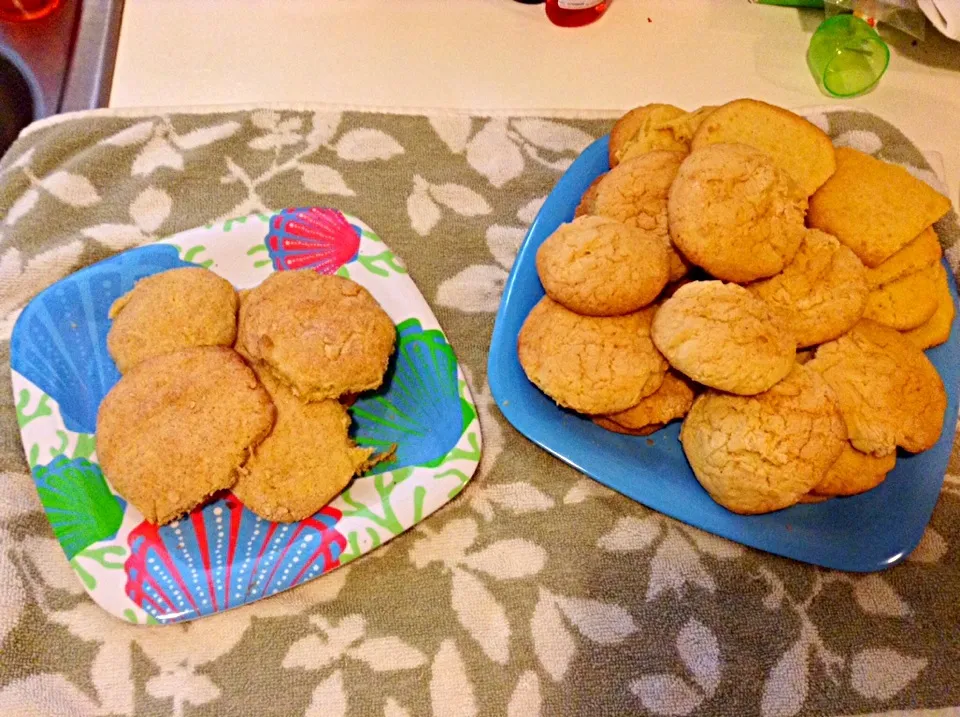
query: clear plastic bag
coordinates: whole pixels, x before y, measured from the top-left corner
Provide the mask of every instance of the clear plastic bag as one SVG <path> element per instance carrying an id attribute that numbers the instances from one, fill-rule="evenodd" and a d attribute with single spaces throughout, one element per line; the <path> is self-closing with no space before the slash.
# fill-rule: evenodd
<path id="1" fill-rule="evenodd" d="M 893 27 L 919 40 L 923 40 L 925 35 L 925 17 L 919 8 L 916 0 L 825 0 L 825 10 L 827 18 L 843 12 L 851 12 L 865 20 L 873 26 L 882 25 Z"/>

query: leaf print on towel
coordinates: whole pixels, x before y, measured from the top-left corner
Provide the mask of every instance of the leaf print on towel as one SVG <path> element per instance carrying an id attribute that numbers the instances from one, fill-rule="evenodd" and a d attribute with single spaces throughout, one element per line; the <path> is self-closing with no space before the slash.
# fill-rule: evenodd
<path id="1" fill-rule="evenodd" d="M 528 229 L 546 198 L 541 197 L 530 201 L 518 210 L 517 218 L 524 226 L 517 227 L 496 224 L 489 226 L 485 234 L 487 246 L 496 263 L 490 264 L 480 264 L 469 266 L 440 284 L 437 294 L 437 302 L 442 305 L 473 313 L 493 313 L 497 311 L 505 284 L 514 260 Z M 440 220 L 438 211 L 436 220 Z"/>
<path id="2" fill-rule="evenodd" d="M 541 586 L 530 624 L 534 650 L 542 667 L 555 682 L 562 680 L 576 654 L 576 643 L 572 632 L 567 626 L 564 619 L 576 628 L 580 635 L 597 644 L 618 644 L 638 629 L 631 615 L 621 606 L 592 599 L 556 595 Z"/>
<path id="3" fill-rule="evenodd" d="M 8 340 L 24 305 L 30 299 L 53 281 L 62 278 L 75 267 L 83 251 L 83 244 L 79 241 L 73 241 L 50 249 L 24 261 L 22 254 L 17 248 L 9 248 L 0 258 L 0 340 Z"/>
<path id="4" fill-rule="evenodd" d="M 358 128 L 347 132 L 339 139 L 335 146 L 337 156 L 341 159 L 358 162 L 369 162 L 375 160 L 386 160 L 403 153 L 404 149 L 395 139 L 381 130 L 366 128 Z"/>
<path id="5" fill-rule="evenodd" d="M 347 713 L 347 697 L 343 676 L 351 661 L 361 662 L 374 672 L 385 672 L 414 669 L 427 663 L 426 656 L 419 650 L 395 636 L 378 637 L 368 635 L 366 621 L 362 615 L 352 614 L 336 622 L 317 615 L 310 616 L 309 621 L 315 630 L 310 634 L 295 641 L 290 647 L 282 661 L 283 669 L 323 670 L 334 667 L 332 672 L 323 677 L 314 692 L 306 714 L 342 715 Z"/>
<path id="6" fill-rule="evenodd" d="M 141 177 L 148 176 L 161 167 L 180 172 L 184 169 L 184 153 L 231 137 L 242 127 L 237 121 L 229 121 L 210 125 L 179 134 L 174 128 L 169 116 L 165 115 L 151 120 L 143 121 L 126 128 L 100 141 L 101 146 L 121 148 L 142 145 L 131 165 L 130 172 L 133 177 Z"/>
<path id="7" fill-rule="evenodd" d="M 454 640 L 448 639 L 442 642 L 433 662 L 429 690 L 433 717 L 475 717 L 478 713 L 477 703 L 471 682 L 468 676 L 461 656 Z"/>
<path id="8" fill-rule="evenodd" d="M 83 235 L 99 242 L 109 249 L 116 251 L 154 241 L 160 238 L 158 231 L 172 211 L 172 199 L 164 190 L 150 186 L 141 191 L 130 205 L 128 213 L 133 222 L 129 224 L 115 223 L 103 223 L 82 229 Z"/>
<path id="9" fill-rule="evenodd" d="M 644 707 L 658 714 L 667 715 L 688 715 L 714 694 L 719 684 L 721 665 L 718 642 L 712 631 L 696 618 L 690 618 L 678 634 L 676 641 L 676 649 L 692 680 L 669 673 L 660 673 L 645 675 L 630 682 L 629 690 L 640 699 Z"/>
<path id="10" fill-rule="evenodd" d="M 521 579 L 538 574 L 546 563 L 546 550 L 529 540 L 517 538 L 501 539 L 479 550 L 468 552 L 477 539 L 478 529 L 477 522 L 469 518 L 448 521 L 437 533 L 423 525 L 418 532 L 426 537 L 417 540 L 409 552 L 409 559 L 416 568 L 423 569 L 435 563 L 442 565 L 442 572 L 451 577 L 451 605 L 461 625 L 489 659 L 505 666 L 509 660 L 511 629 L 506 610 L 484 582 Z"/>
<path id="11" fill-rule="evenodd" d="M 851 665 L 851 684 L 854 690 L 865 697 L 877 700 L 888 700 L 914 681 L 927 664 L 927 659 L 906 656 L 890 648 L 867 648 L 854 655 Z"/>
<path id="12" fill-rule="evenodd" d="M 493 118 L 477 121 L 465 116 L 430 117 L 430 124 L 453 154 L 465 153 L 468 164 L 487 179 L 494 188 L 500 188 L 523 173 L 526 164 L 525 155 L 541 165 L 556 171 L 566 171 L 572 161 L 595 139 L 583 131 L 555 120 L 528 118 Z M 475 122 L 482 122 L 480 129 L 473 133 Z"/>
<path id="13" fill-rule="evenodd" d="M 407 212 L 414 230 L 422 237 L 430 234 L 442 217 L 441 205 L 462 216 L 473 217 L 489 214 L 493 211 L 486 199 L 468 187 L 454 183 L 432 184 L 416 173 L 413 178 L 413 190 L 407 200 Z"/>
<path id="14" fill-rule="evenodd" d="M 35 208 L 42 196 L 49 196 L 68 206 L 76 208 L 87 208 L 101 202 L 101 196 L 89 179 L 81 175 L 68 172 L 64 170 L 56 170 L 43 177 L 38 177 L 30 166 L 34 152 L 28 151 L 4 171 L 4 175 L 18 170 L 29 181 L 29 186 L 10 206 L 3 221 L 6 226 L 13 226 Z"/>

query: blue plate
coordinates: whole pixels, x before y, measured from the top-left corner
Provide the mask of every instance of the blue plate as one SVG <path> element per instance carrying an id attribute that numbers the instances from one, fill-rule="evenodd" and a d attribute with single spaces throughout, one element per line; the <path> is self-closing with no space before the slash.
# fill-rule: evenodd
<path id="1" fill-rule="evenodd" d="M 570 221 L 583 192 L 596 177 L 608 170 L 608 138 L 599 139 L 587 148 L 558 182 L 531 226 L 508 279 L 494 329 L 488 367 L 491 390 L 503 415 L 524 435 L 554 455 L 603 484 L 647 506 L 686 523 L 746 545 L 791 558 L 839 570 L 866 572 L 885 569 L 904 559 L 919 543 L 939 496 L 952 445 L 958 406 L 960 336 L 955 329 L 947 343 L 927 352 L 942 377 L 948 393 L 947 418 L 940 441 L 930 450 L 918 455 L 900 454 L 896 467 L 881 486 L 859 496 L 835 499 L 820 504 L 798 505 L 777 512 L 755 516 L 738 516 L 715 503 L 698 483 L 687 462 L 678 439 L 679 423 L 675 423 L 647 438 L 618 435 L 595 426 L 590 420 L 561 408 L 528 381 L 518 361 L 516 342 L 523 320 L 544 293 L 536 273 L 535 256 L 538 247 L 560 224 Z M 951 292 L 957 301 L 957 286 L 949 269 Z"/>

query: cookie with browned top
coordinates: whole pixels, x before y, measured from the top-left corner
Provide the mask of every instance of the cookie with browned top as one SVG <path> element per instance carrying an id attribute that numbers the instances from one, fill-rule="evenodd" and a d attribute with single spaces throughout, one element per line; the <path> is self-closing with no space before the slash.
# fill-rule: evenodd
<path id="1" fill-rule="evenodd" d="M 163 272 L 139 280 L 132 290 L 114 302 L 109 313 L 112 323 L 107 339 L 108 351 L 123 374 L 142 361 L 152 357 L 194 346 L 232 346 L 236 337 L 238 300 L 234 287 L 226 280 L 211 271 L 198 267 L 184 267 Z"/>
<path id="2" fill-rule="evenodd" d="M 852 251 L 833 237 L 817 230 L 809 230 L 805 234 L 799 249 L 792 262 L 780 273 L 769 279 L 752 283 L 747 288 L 784 316 L 800 347 L 815 345 L 837 337 L 845 332 L 863 316 L 867 301 L 868 291 L 863 264 Z"/>
<path id="3" fill-rule="evenodd" d="M 600 216 L 585 216 L 560 226 L 538 249 L 536 257 L 537 271 L 546 292 L 553 299 L 576 313 L 594 316 L 613 316 L 631 313 L 654 301 L 667 282 L 669 269 L 666 249 L 662 236 Z"/>
<path id="4" fill-rule="evenodd" d="M 614 125 L 610 132 L 609 145 L 609 163 L 612 168 L 629 156 L 639 156 L 654 149 L 662 149 L 687 152 L 689 148 L 688 143 L 674 134 L 670 129 L 660 125 L 679 118 L 687 114 L 685 110 L 666 104 L 649 104 L 632 109 L 623 115 Z"/>
<path id="5" fill-rule="evenodd" d="M 319 511 L 345 488 L 353 477 L 368 467 L 373 449 L 357 447 L 348 435 L 351 420 L 346 408 L 336 400 L 330 399 L 307 403 L 297 398 L 288 388 L 266 372 L 261 371 L 259 375 L 276 408 L 277 416 L 274 428 L 243 467 L 232 490 L 247 507 L 266 520 L 285 522 L 301 520 Z"/>
<path id="6" fill-rule="evenodd" d="M 895 329 L 908 330 L 918 327 L 930 319 L 936 310 L 938 305 L 937 280 L 939 264 L 932 264 L 911 274 L 905 275 L 870 292 L 867 298 L 864 317 Z"/>
<path id="7" fill-rule="evenodd" d="M 852 148 L 837 148 L 836 153 L 837 171 L 810 199 L 808 221 L 811 227 L 819 228 L 835 236 L 854 251 L 867 267 L 875 267 L 889 258 L 950 210 L 950 201 L 902 167 L 882 161 Z"/>
<path id="8" fill-rule="evenodd" d="M 776 166 L 767 154 L 742 144 L 714 144 L 695 151 L 685 159 L 669 192 L 668 205 L 669 231 L 674 244 L 688 261 L 702 267 L 715 278 L 742 283 L 773 276 L 792 261 L 804 234 L 805 195 L 788 175 Z"/>
<path id="9" fill-rule="evenodd" d="M 355 282 L 336 276 L 322 275 L 309 271 L 276 272 L 245 296 L 240 311 L 238 343 L 253 360 L 262 362 L 268 370 L 303 400 L 316 401 L 377 388 L 381 384 L 395 341 L 395 328 L 391 319 L 367 290 Z"/>
<path id="10" fill-rule="evenodd" d="M 694 390 L 690 381 L 681 375 L 670 370 L 665 376 L 660 388 L 652 394 L 643 399 L 635 406 L 625 411 L 601 417 L 633 432 L 651 427 L 655 430 L 673 420 L 681 418 L 687 414 L 694 400 Z"/>
<path id="11" fill-rule="evenodd" d="M 667 369 L 667 363 L 650 340 L 650 326 L 653 310 L 647 309 L 618 317 L 594 317 L 582 316 L 570 311 L 548 297 L 544 297 L 534 308 L 525 321 L 518 337 L 518 354 L 521 365 L 530 380 L 560 405 L 588 414 L 610 414 L 628 409 L 659 388 Z"/>
<path id="12" fill-rule="evenodd" d="M 846 433 L 837 398 L 823 379 L 808 367 L 794 364 L 790 374 L 770 390 L 752 397 L 737 396 L 710 390 L 697 399 L 684 421 L 680 436 L 684 451 L 698 480 L 715 501 L 736 513 L 751 514 L 775 511 L 794 504 L 818 484 L 845 447 Z"/>
<path id="13" fill-rule="evenodd" d="M 905 338 L 920 349 L 927 349 L 944 343 L 949 339 L 955 314 L 955 305 L 953 296 L 950 289 L 947 273 L 942 264 L 937 264 L 936 281 L 937 309 L 928 321 L 913 329 L 903 332 Z"/>
<path id="14" fill-rule="evenodd" d="M 696 381 L 710 387 L 743 395 L 757 394 L 768 389 L 788 374 L 795 363 L 796 342 L 782 318 L 765 303 L 741 286 L 714 281 L 686 283 L 659 307 L 653 322 L 652 331 L 653 342 L 674 368 Z"/>
<path id="15" fill-rule="evenodd" d="M 690 146 L 694 152 L 706 146 L 721 143 L 741 143 L 755 148 L 769 155 L 777 166 L 790 176 L 808 197 L 832 175 L 836 167 L 834 146 L 827 134 L 804 118 L 788 110 L 753 99 L 738 99 L 717 108 L 702 122 Z"/>
<path id="16" fill-rule="evenodd" d="M 936 369 L 922 351 L 896 331 L 864 318 L 846 334 L 835 340 L 821 345 L 807 367 L 820 373 L 837 394 L 852 445 L 859 451 L 881 457 L 893 454 L 898 446 L 912 452 L 927 450 L 935 444 L 942 430 L 946 405 L 946 395 L 942 381 Z"/>
<path id="17" fill-rule="evenodd" d="M 147 359 L 128 371 L 106 396 L 99 408 L 97 424 L 97 451 L 100 464 L 111 485 L 152 523 L 164 524 L 193 509 L 214 492 L 233 486 L 238 470 L 274 426 L 275 409 L 268 394 L 239 354 L 226 347 L 195 347 Z"/>
<path id="18" fill-rule="evenodd" d="M 848 442 L 843 451 L 821 480 L 813 489 L 813 494 L 824 496 L 842 496 L 855 495 L 871 489 L 881 484 L 889 472 L 894 469 L 896 461 L 896 452 L 880 458 L 858 451 Z"/>

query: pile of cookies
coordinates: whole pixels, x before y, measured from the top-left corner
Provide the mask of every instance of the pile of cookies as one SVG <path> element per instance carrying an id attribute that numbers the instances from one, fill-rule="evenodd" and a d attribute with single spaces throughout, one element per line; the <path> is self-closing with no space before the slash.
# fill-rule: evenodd
<path id="1" fill-rule="evenodd" d="M 683 418 L 680 440 L 695 475 L 714 500 L 735 512 L 749 514 L 866 491 L 881 483 L 895 464 L 897 447 L 913 453 L 932 448 L 941 433 L 947 400 L 942 381 L 923 350 L 947 341 L 955 314 L 934 223 L 950 210 L 950 201 L 902 168 L 849 148 L 835 148 L 825 132 L 789 111 L 746 98 L 689 112 L 669 105 L 648 105 L 629 111 L 610 133 L 610 169 L 585 191 L 572 222 L 563 225 L 540 246 L 535 263 L 546 295 L 528 315 L 518 338 L 518 357 L 529 379 L 558 404 L 587 415 L 603 429 L 642 436 Z"/>
<path id="2" fill-rule="evenodd" d="M 194 509 L 220 490 L 231 489 L 250 510 L 271 521 L 292 522 L 313 515 L 344 489 L 351 479 L 385 457 L 356 446 L 348 436 L 351 420 L 344 404 L 358 393 L 379 387 L 394 349 L 395 329 L 391 320 L 366 289 L 347 279 L 304 271 L 275 273 L 254 289 L 238 294 L 230 283 L 204 268 L 179 268 L 143 279 L 111 307 L 107 348 L 123 376 L 100 404 L 97 425 L 97 450 L 100 464 L 111 485 L 152 523 L 165 524 Z"/>

